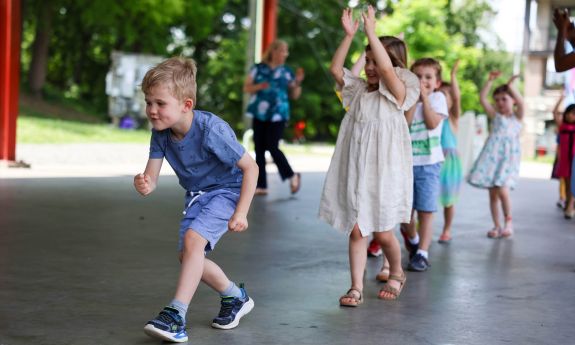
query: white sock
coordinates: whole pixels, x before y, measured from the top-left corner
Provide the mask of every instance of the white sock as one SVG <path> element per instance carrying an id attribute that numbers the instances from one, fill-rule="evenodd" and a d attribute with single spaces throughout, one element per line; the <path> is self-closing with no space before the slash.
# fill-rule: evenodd
<path id="1" fill-rule="evenodd" d="M 422 255 L 425 259 L 428 259 L 428 251 L 422 250 L 423 249 L 418 249 L 417 251 L 417 255 L 418 254 Z"/>
<path id="2" fill-rule="evenodd" d="M 409 242 L 414 245 L 417 245 L 419 243 L 420 239 L 418 233 L 416 233 L 414 238 L 413 236 L 413 238 L 409 237 Z"/>
<path id="3" fill-rule="evenodd" d="M 169 306 L 177 310 L 179 315 L 181 316 L 185 323 L 187 310 L 188 309 L 188 305 L 176 299 L 173 299 Z"/>
<path id="4" fill-rule="evenodd" d="M 220 291 L 220 296 L 223 297 L 243 297 L 243 295 L 242 291 L 235 283 L 230 281 L 230 283 L 227 289 L 221 292 Z"/>

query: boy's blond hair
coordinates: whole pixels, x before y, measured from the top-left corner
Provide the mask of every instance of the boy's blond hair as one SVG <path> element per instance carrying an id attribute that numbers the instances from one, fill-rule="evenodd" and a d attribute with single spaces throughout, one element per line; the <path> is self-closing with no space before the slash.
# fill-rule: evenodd
<path id="1" fill-rule="evenodd" d="M 183 101 L 188 98 L 192 100 L 195 106 L 196 102 L 196 89 L 197 91 L 196 76 L 197 68 L 194 60 L 190 58 L 178 57 L 172 57 L 160 63 L 148 71 L 143 79 L 141 87 L 144 94 L 148 94 L 152 88 L 161 85 L 167 86 L 171 95 L 177 99 Z"/>
<path id="2" fill-rule="evenodd" d="M 410 69 L 413 72 L 416 68 L 421 66 L 434 68 L 436 71 L 436 76 L 438 81 L 442 81 L 442 68 L 440 62 L 435 59 L 427 57 L 423 58 L 421 58 L 416 60 L 413 64 Z"/>

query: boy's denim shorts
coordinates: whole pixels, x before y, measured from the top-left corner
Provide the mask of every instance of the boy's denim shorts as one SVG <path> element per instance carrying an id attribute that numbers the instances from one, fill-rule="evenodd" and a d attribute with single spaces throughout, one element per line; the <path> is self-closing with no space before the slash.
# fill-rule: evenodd
<path id="1" fill-rule="evenodd" d="M 202 195 L 186 193 L 184 209 L 184 215 L 180 224 L 178 250 L 182 252 L 184 237 L 187 231 L 191 230 L 197 233 L 208 241 L 205 250 L 206 253 L 213 250 L 216 244 L 219 240 L 228 230 L 228 223 L 235 210 L 240 194 L 226 190 L 220 189 L 200 194 Z"/>
<path id="2" fill-rule="evenodd" d="M 436 212 L 440 190 L 440 179 L 439 179 L 442 162 L 429 165 L 413 166 L 414 186 L 413 209 L 424 212 Z"/>

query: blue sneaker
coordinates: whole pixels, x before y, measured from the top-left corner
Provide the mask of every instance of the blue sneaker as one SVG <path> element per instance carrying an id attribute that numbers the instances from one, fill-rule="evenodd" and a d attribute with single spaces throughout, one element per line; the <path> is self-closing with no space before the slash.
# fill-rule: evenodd
<path id="1" fill-rule="evenodd" d="M 244 288 L 240 287 L 243 297 L 240 298 L 236 297 L 221 297 L 221 308 L 217 317 L 213 319 L 212 327 L 220 329 L 231 329 L 237 327 L 241 318 L 250 312 L 254 307 L 254 301 L 247 294 Z"/>
<path id="2" fill-rule="evenodd" d="M 422 272 L 427 270 L 430 266 L 429 262 L 428 261 L 423 255 L 419 254 L 415 254 L 411 260 L 410 261 L 407 268 L 409 271 Z"/>
<path id="3" fill-rule="evenodd" d="M 151 337 L 173 342 L 184 342 L 188 341 L 188 336 L 186 332 L 184 321 L 176 309 L 169 307 L 165 307 L 155 319 L 149 321 L 144 328 L 144 332 Z"/>

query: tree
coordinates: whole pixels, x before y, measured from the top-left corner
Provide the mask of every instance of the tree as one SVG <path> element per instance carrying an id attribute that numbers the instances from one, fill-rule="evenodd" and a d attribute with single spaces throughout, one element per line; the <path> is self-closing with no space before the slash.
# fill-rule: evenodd
<path id="1" fill-rule="evenodd" d="M 168 56 L 180 54 L 194 58 L 198 64 L 198 106 L 221 115 L 238 131 L 243 131 L 242 86 L 245 75 L 247 33 L 247 0 L 98 0 L 24 0 L 26 8 L 44 9 L 37 12 L 25 11 L 22 56 L 23 72 L 29 72 L 29 84 L 35 92 L 46 89 L 73 99 L 88 101 L 103 113 L 107 107 L 107 98 L 104 92 L 105 78 L 113 50 Z M 378 23 L 378 33 L 396 35 L 403 32 L 409 49 L 410 61 L 423 56 L 435 57 L 443 63 L 446 76 L 455 59 L 461 59 L 459 80 L 462 90 L 463 110 L 479 110 L 478 89 L 490 69 L 498 69 L 509 72 L 511 68 L 511 56 L 487 47 L 478 31 L 489 32 L 487 19 L 493 12 L 487 0 L 387 0 L 375 2 L 385 14 Z M 303 67 L 306 72 L 302 97 L 292 104 L 292 122 L 306 120 L 305 136 L 312 140 L 330 141 L 335 140 L 344 111 L 334 92 L 334 83 L 328 69 L 332 56 L 342 37 L 340 20 L 342 8 L 348 3 L 343 1 L 319 1 L 311 3 L 307 0 L 279 0 L 277 36 L 290 44 L 290 56 L 287 63 L 292 67 Z M 359 32 L 349 54 L 347 66 L 351 66 L 353 61 L 365 47 L 365 37 Z M 42 66 L 45 66 L 46 83 L 43 85 Z M 40 29 L 51 26 L 51 30 Z M 44 47 L 35 50 L 33 46 Z"/>

